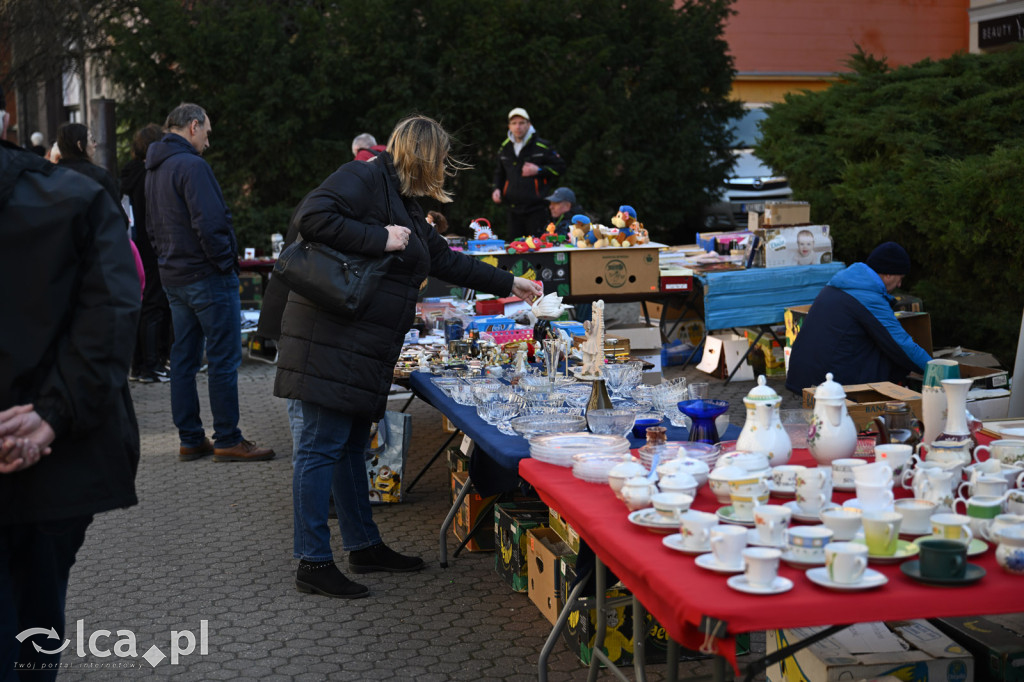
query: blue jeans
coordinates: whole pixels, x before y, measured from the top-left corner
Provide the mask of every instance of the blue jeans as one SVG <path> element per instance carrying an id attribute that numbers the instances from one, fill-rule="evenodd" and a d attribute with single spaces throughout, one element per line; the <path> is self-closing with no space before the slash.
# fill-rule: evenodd
<path id="1" fill-rule="evenodd" d="M 373 519 L 369 496 L 369 485 L 365 462 L 365 452 L 369 443 L 370 420 L 355 417 L 305 401 L 301 401 L 302 424 L 298 448 L 294 456 L 293 479 L 294 557 L 310 561 L 327 561 L 333 559 L 328 519 L 328 502 L 333 491 L 343 548 L 349 552 L 370 547 L 381 542 L 379 531 Z"/>
<path id="2" fill-rule="evenodd" d="M 302 405 L 302 400 L 290 399 L 286 399 L 287 407 L 287 412 L 293 444 L 292 457 L 292 466 L 295 467 L 296 457 L 299 450 L 300 438 L 303 426 Z"/>
<path id="3" fill-rule="evenodd" d="M 55 650 L 65 637 L 65 603 L 70 570 L 93 516 L 51 521 L 0 526 L 0 682 L 17 682 L 21 671 L 20 679 L 47 682 L 56 679 L 60 653 L 51 654 L 35 651 L 36 643 L 45 650 Z M 42 635 L 33 635 L 20 644 L 15 636 L 27 628 L 56 629 L 58 640 L 49 639 Z"/>
<path id="4" fill-rule="evenodd" d="M 173 420 L 178 429 L 181 446 L 198 447 L 204 442 L 205 434 L 201 418 L 196 376 L 201 365 L 205 345 L 208 364 L 208 388 L 214 428 L 213 441 L 216 448 L 229 448 L 243 440 L 238 426 L 239 412 L 237 381 L 242 355 L 241 347 L 239 283 L 237 275 L 232 272 L 214 274 L 191 284 L 175 287 L 165 286 L 170 307 L 175 338 L 171 351 L 171 404 Z"/>

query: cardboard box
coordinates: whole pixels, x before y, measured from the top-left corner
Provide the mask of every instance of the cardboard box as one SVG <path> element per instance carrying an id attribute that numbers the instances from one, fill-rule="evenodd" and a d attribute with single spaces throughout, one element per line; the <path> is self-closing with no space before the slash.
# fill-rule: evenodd
<path id="1" fill-rule="evenodd" d="M 904 401 L 918 420 L 922 420 L 921 394 L 890 382 L 878 382 L 869 384 L 847 385 L 842 387 L 846 395 L 846 408 L 859 432 L 869 428 L 874 418 L 884 413 L 886 401 Z M 808 387 L 803 389 L 803 408 L 814 408 L 814 392 L 817 387 Z"/>
<path id="2" fill-rule="evenodd" d="M 549 509 L 549 526 L 559 537 L 564 542 L 568 545 L 572 553 L 579 553 L 580 539 L 578 533 L 560 515 L 555 509 Z"/>
<path id="3" fill-rule="evenodd" d="M 629 325 L 607 329 L 605 333 L 606 343 L 628 341 L 628 355 L 635 360 L 641 360 L 649 363 L 654 366 L 644 372 L 643 380 L 647 383 L 660 383 L 661 378 L 662 364 L 661 350 L 662 346 L 660 329 L 656 326 L 647 326 L 639 325 Z"/>
<path id="4" fill-rule="evenodd" d="M 764 203 L 763 225 L 776 227 L 808 224 L 811 220 L 810 215 L 810 206 L 808 202 L 794 201 L 775 201 Z"/>
<path id="5" fill-rule="evenodd" d="M 465 539 L 482 514 L 497 496 L 484 498 L 471 487 L 470 491 L 464 499 L 456 514 L 452 527 L 455 536 L 460 542 Z M 466 546 L 466 550 L 472 552 L 493 551 L 495 547 L 493 530 L 490 525 L 485 523 L 480 527 Z M 468 472 L 452 472 L 451 481 L 452 501 L 464 485 L 468 477 Z"/>
<path id="6" fill-rule="evenodd" d="M 894 679 L 922 682 L 971 682 L 974 678 L 975 662 L 967 651 L 925 620 L 857 623 L 834 636 L 800 649 L 796 654 L 768 668 L 767 677 L 770 682 L 837 682 L 841 680 L 864 680 L 890 676 Z M 766 653 L 770 655 L 784 646 L 800 641 L 823 628 L 795 628 L 766 632 Z"/>
<path id="7" fill-rule="evenodd" d="M 527 530 L 528 564 L 528 597 L 553 625 L 557 619 L 561 609 L 558 586 L 560 577 L 560 563 L 563 556 L 575 554 L 553 529 L 541 527 Z"/>
<path id="8" fill-rule="evenodd" d="M 750 363 L 742 360 L 749 345 L 745 337 L 734 334 L 710 335 L 705 339 L 704 352 L 701 361 L 697 366 L 698 369 L 718 378 L 726 379 L 735 367 L 740 366 L 732 380 L 754 380 L 754 374 Z"/>
<path id="9" fill-rule="evenodd" d="M 659 263 L 657 247 L 630 247 L 621 248 L 578 249 L 571 252 L 569 275 L 572 295 L 605 295 L 659 292 Z"/>
<path id="10" fill-rule="evenodd" d="M 785 310 L 784 315 L 786 338 L 787 346 L 791 347 L 812 305 L 806 305 L 790 307 Z"/>
<path id="11" fill-rule="evenodd" d="M 770 334 L 763 334 L 758 340 L 759 330 L 743 329 L 744 336 L 748 341 L 748 345 L 753 345 L 756 338 L 758 348 L 750 354 L 755 375 L 764 375 L 768 377 L 780 377 L 785 376 L 785 366 L 784 347 L 773 339 Z M 777 336 L 783 336 L 784 331 L 782 327 L 773 328 Z"/>
<path id="12" fill-rule="evenodd" d="M 447 448 L 446 457 L 449 471 L 453 473 L 460 472 L 468 472 L 469 461 L 469 457 L 463 453 L 459 447 L 451 446 Z M 450 499 L 454 502 L 454 495 L 458 493 L 456 490 Z"/>
<path id="13" fill-rule="evenodd" d="M 548 508 L 543 502 L 537 501 L 499 503 L 495 505 L 493 536 L 496 545 L 495 562 L 495 569 L 511 587 L 515 592 L 526 592 L 528 588 L 527 537 L 526 530 L 546 525 L 548 518 Z"/>
<path id="14" fill-rule="evenodd" d="M 550 252 L 533 252 L 521 254 L 490 255 L 481 257 L 482 261 L 521 277 L 542 282 L 545 294 L 554 292 L 563 297 L 568 296 L 571 290 L 570 265 L 570 251 L 552 251 Z"/>
<path id="15" fill-rule="evenodd" d="M 930 622 L 973 655 L 977 678 L 1002 682 L 1024 682 L 1024 613 L 991 616 L 932 619 Z"/>
<path id="16" fill-rule="evenodd" d="M 508 317 L 521 310 L 529 309 L 530 305 L 521 299 L 515 296 L 508 296 L 510 297 L 479 299 L 475 302 L 475 308 L 477 315 L 494 315 Z"/>
<path id="17" fill-rule="evenodd" d="M 262 275 L 258 273 L 247 272 L 243 272 L 238 274 L 240 303 L 242 309 L 261 309 L 263 291 L 263 284 Z"/>
<path id="18" fill-rule="evenodd" d="M 943 358 L 954 359 L 961 365 L 968 365 L 980 367 L 996 368 L 1000 368 L 1000 363 L 995 357 L 989 353 L 961 347 L 955 347 L 937 350 L 933 353 L 933 357 L 938 358 Z"/>
<path id="19" fill-rule="evenodd" d="M 833 247 L 829 225 L 807 225 L 795 227 L 765 227 L 756 233 L 763 242 L 764 264 L 766 268 L 829 263 L 832 263 Z"/>
<path id="20" fill-rule="evenodd" d="M 1010 391 L 1003 389 L 983 389 L 978 391 L 972 390 L 968 395 L 967 408 L 971 415 L 980 420 L 988 420 L 1007 419 L 1009 413 Z"/>

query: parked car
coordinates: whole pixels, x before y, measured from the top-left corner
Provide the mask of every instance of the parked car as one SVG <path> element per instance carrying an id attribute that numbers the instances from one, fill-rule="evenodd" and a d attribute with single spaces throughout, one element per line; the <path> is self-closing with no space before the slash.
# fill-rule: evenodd
<path id="1" fill-rule="evenodd" d="M 749 106 L 742 117 L 736 120 L 733 126 L 735 167 L 724 184 L 718 201 L 709 206 L 705 213 L 705 225 L 710 228 L 724 228 L 741 229 L 746 227 L 748 210 L 755 210 L 767 201 L 786 200 L 792 196 L 792 191 L 785 176 L 775 173 L 754 154 L 753 148 L 760 136 L 759 123 L 769 114 L 764 106 Z"/>

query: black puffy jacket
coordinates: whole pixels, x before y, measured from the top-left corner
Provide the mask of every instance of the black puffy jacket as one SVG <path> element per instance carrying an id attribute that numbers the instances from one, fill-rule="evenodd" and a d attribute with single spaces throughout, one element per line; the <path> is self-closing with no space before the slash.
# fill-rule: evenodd
<path id="1" fill-rule="evenodd" d="M 342 252 L 383 256 L 388 236 L 385 224 L 407 225 L 414 232 L 405 251 L 400 252 L 373 297 L 365 313 L 357 320 L 344 320 L 291 291 L 283 315 L 274 395 L 307 401 L 357 417 L 378 420 L 384 415 L 394 371 L 406 334 L 413 322 L 419 285 L 430 274 L 452 283 L 501 296 L 510 295 L 514 276 L 449 248 L 448 243 L 427 223 L 423 212 L 415 200 L 399 196 L 399 181 L 389 154 L 385 153 L 368 162 L 354 161 L 343 165 L 303 200 L 299 230 L 304 240 L 323 243 Z M 393 216 L 389 217 L 386 191 Z"/>

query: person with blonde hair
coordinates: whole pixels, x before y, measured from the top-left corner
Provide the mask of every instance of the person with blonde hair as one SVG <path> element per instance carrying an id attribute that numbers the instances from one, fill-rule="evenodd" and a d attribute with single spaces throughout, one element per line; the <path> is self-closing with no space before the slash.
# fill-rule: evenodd
<path id="1" fill-rule="evenodd" d="M 344 164 L 304 199 L 296 217 L 300 238 L 350 254 L 381 257 L 388 253 L 397 254 L 362 314 L 347 319 L 290 291 L 281 322 L 275 395 L 289 399 L 297 414 L 292 421 L 297 448 L 293 460 L 294 557 L 300 560 L 295 580 L 298 591 L 340 598 L 359 598 L 369 594 L 368 588 L 344 577 L 333 560 L 328 519 L 328 500 L 333 492 L 343 547 L 349 554 L 348 566 L 354 573 L 418 571 L 424 565 L 421 558 L 401 555 L 384 544 L 372 516 L 364 457 L 372 423 L 384 417 L 394 369 L 406 334 L 414 320 L 419 284 L 428 276 L 443 276 L 446 281 L 499 296 L 513 294 L 531 302 L 543 293 L 540 286 L 453 250 L 429 223 L 416 198 L 425 196 L 446 204 L 453 199 L 444 186 L 447 175 L 464 166 L 450 159 L 451 138 L 438 122 L 418 114 L 399 121 L 391 135 L 385 152 L 368 162 L 354 161 Z"/>

